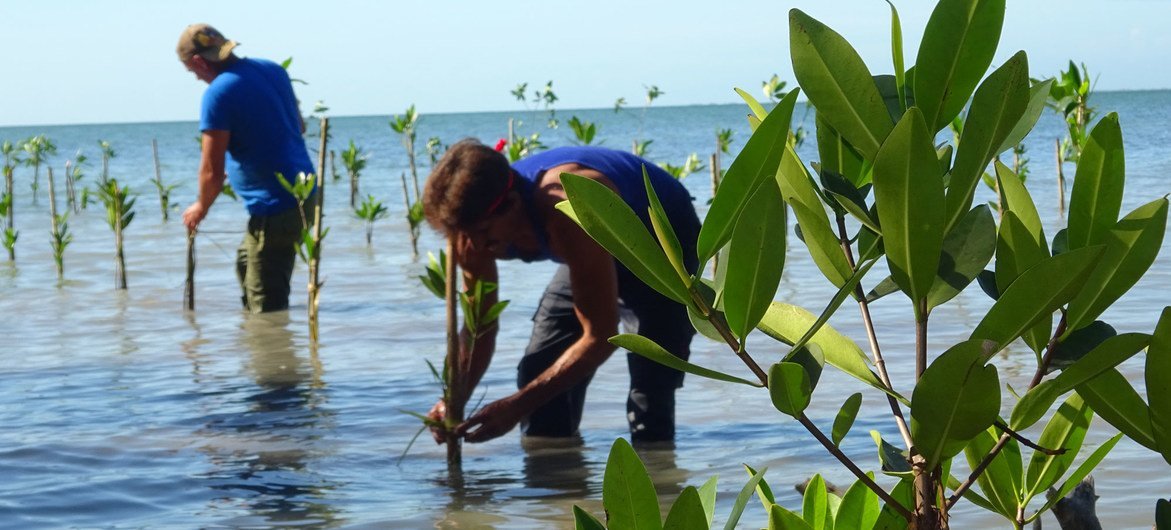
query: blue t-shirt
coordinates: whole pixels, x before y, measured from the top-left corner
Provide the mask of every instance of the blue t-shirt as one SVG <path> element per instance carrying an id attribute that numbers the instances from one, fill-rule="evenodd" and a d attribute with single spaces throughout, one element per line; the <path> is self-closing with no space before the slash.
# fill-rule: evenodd
<path id="1" fill-rule="evenodd" d="M 210 83 L 202 99 L 200 131 L 221 130 L 230 131 L 226 172 L 233 189 L 244 202 L 248 213 L 255 216 L 274 215 L 296 206 L 296 199 L 283 188 L 275 175 L 279 172 L 293 183 L 298 173 L 313 174 L 315 170 L 309 157 L 301 131 L 301 119 L 289 76 L 280 65 L 266 60 L 243 58 L 231 64 Z"/>
<path id="2" fill-rule="evenodd" d="M 520 193 L 527 203 L 541 246 L 541 255 L 535 259 L 555 259 L 550 250 L 544 236 L 544 229 L 532 206 L 532 195 L 535 184 L 550 168 L 565 164 L 576 164 L 600 172 L 616 186 L 621 197 L 650 230 L 649 203 L 642 172 L 645 167 L 652 186 L 673 226 L 679 228 L 696 224 L 692 198 L 683 184 L 655 164 L 628 152 L 592 146 L 570 146 L 555 148 L 540 152 L 513 163 L 512 167 L 521 180 Z"/>

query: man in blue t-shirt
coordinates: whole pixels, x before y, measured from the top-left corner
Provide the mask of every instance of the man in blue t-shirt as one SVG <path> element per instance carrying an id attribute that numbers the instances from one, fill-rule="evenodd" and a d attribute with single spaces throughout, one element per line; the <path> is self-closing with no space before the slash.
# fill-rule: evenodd
<path id="1" fill-rule="evenodd" d="M 207 24 L 194 24 L 183 30 L 177 48 L 179 59 L 197 78 L 209 85 L 202 98 L 200 122 L 202 151 L 198 180 L 198 199 L 183 212 L 183 223 L 194 232 L 222 190 L 227 177 L 236 194 L 242 199 L 250 216 L 246 233 L 237 255 L 237 273 L 243 293 L 242 300 L 245 308 L 253 313 L 287 309 L 296 243 L 300 238 L 302 219 L 296 200 L 279 182 L 277 174 L 282 174 L 291 181 L 299 174 L 315 172 L 303 139 L 304 126 L 289 77 L 280 65 L 266 60 L 237 57 L 232 50 L 238 45 Z"/>

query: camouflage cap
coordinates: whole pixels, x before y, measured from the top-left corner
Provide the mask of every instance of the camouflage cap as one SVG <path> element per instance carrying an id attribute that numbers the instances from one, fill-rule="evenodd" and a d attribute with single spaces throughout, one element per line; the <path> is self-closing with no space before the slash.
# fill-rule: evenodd
<path id="1" fill-rule="evenodd" d="M 188 26 L 181 34 L 177 47 L 177 51 L 180 61 L 186 61 L 193 57 L 198 55 L 211 62 L 219 62 L 228 58 L 238 43 L 227 39 L 215 28 L 207 24 L 201 23 Z"/>

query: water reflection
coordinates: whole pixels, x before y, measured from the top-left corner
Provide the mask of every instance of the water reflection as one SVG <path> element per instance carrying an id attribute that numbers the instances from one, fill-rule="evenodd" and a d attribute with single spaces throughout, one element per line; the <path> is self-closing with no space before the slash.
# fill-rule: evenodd
<path id="1" fill-rule="evenodd" d="M 213 468 L 199 477 L 216 494 L 210 504 L 210 508 L 233 514 L 242 507 L 248 513 L 242 517 L 232 517 L 231 525 L 283 525 L 293 523 L 305 528 L 332 528 L 340 525 L 339 510 L 328 500 L 332 491 L 342 485 L 318 474 L 313 462 L 326 452 L 321 434 L 333 430 L 333 412 L 326 407 L 328 397 L 319 364 L 299 356 L 287 312 L 245 317 L 239 332 L 240 351 L 249 353 L 244 368 L 251 382 L 233 377 L 230 388 L 217 388 L 212 392 L 223 397 L 216 404 L 217 408 L 201 418 L 198 436 L 203 439 L 201 448 Z M 198 381 L 200 369 L 197 352 L 190 355 Z"/>

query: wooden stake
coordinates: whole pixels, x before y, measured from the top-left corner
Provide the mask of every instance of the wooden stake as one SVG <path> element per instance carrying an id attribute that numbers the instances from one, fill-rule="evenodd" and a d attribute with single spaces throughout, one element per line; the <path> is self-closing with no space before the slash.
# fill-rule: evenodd
<path id="1" fill-rule="evenodd" d="M 1064 189 L 1065 185 L 1065 180 L 1063 170 L 1063 160 L 1060 139 L 1055 140 L 1056 152 L 1057 176 L 1059 207 L 1059 216 L 1063 218 L 1065 211 L 1065 193 Z"/>
<path id="2" fill-rule="evenodd" d="M 308 310 L 311 342 L 316 343 L 318 339 L 318 325 L 319 291 L 321 284 L 319 280 L 322 231 L 322 224 L 324 193 L 324 176 L 326 159 L 328 134 L 328 117 L 322 117 L 320 124 L 320 145 L 314 204 L 314 224 L 313 229 L 314 255 L 309 258 Z"/>
<path id="3" fill-rule="evenodd" d="M 445 287 L 446 313 L 446 335 L 447 347 L 445 367 L 445 377 L 448 391 L 445 420 L 446 431 L 450 432 L 463 421 L 464 406 L 462 373 L 460 359 L 459 331 L 457 309 L 458 302 L 456 254 L 456 249 L 450 235 L 447 244 L 446 283 Z M 461 469 L 462 464 L 462 447 L 460 439 L 453 436 L 447 438 L 447 460 L 449 471 Z"/>
<path id="4" fill-rule="evenodd" d="M 195 291 L 194 287 L 195 277 L 195 268 L 196 264 L 195 257 L 195 231 L 187 231 L 187 260 L 186 275 L 184 293 L 184 308 L 189 311 L 194 311 L 195 307 Z"/>

